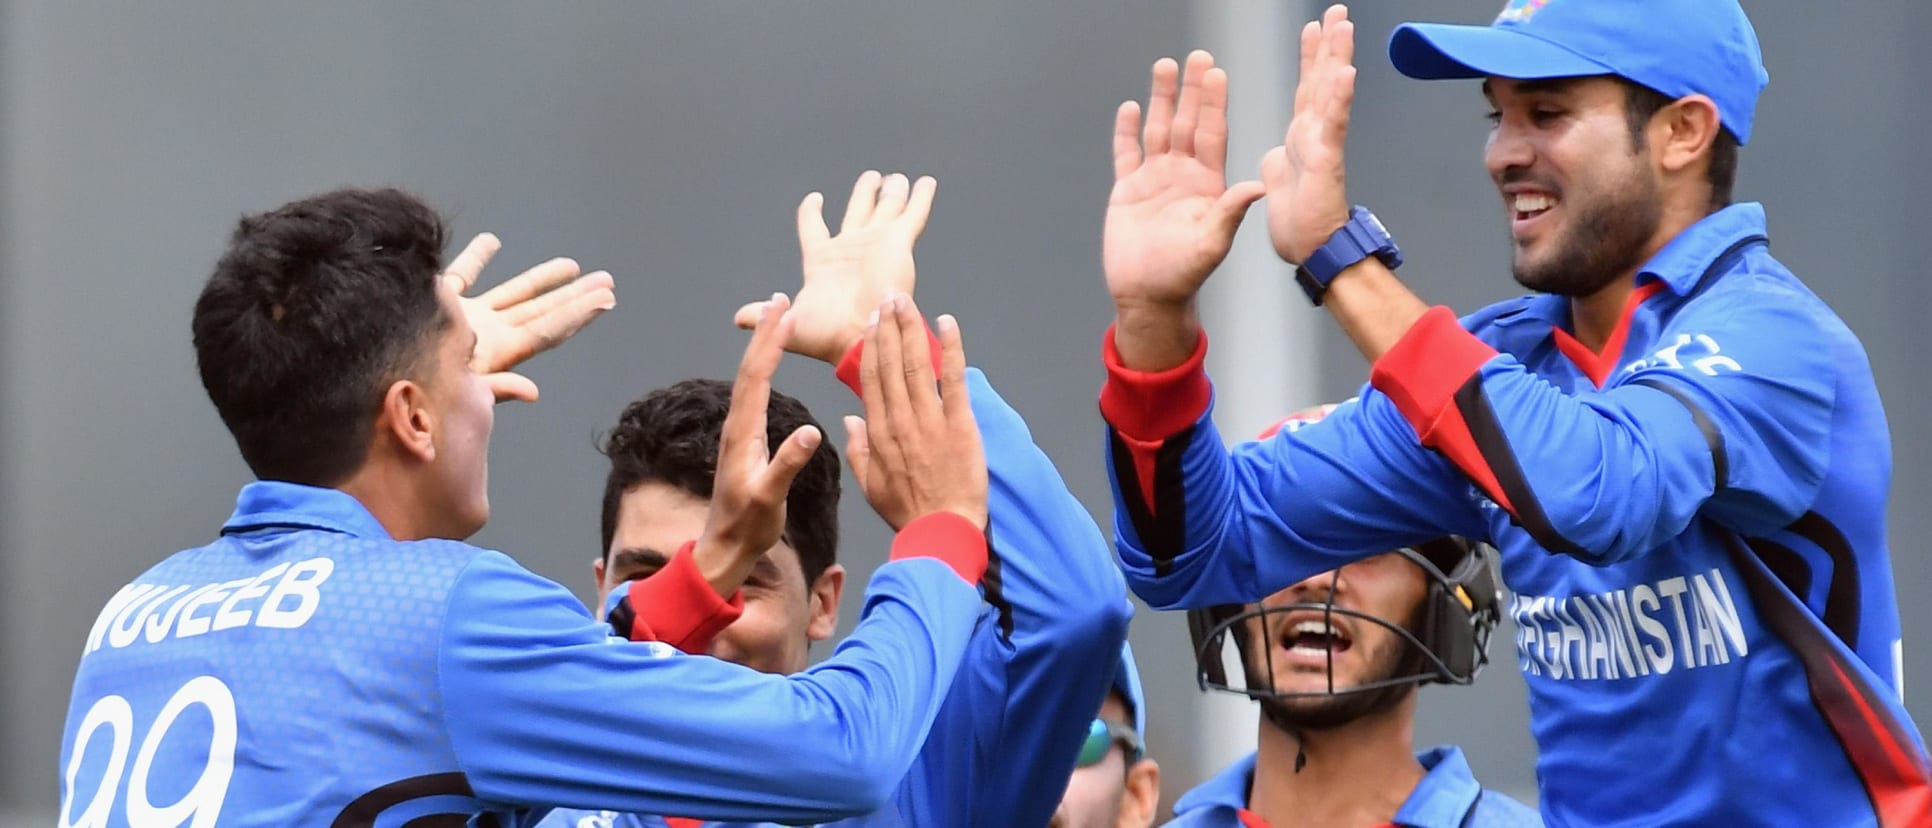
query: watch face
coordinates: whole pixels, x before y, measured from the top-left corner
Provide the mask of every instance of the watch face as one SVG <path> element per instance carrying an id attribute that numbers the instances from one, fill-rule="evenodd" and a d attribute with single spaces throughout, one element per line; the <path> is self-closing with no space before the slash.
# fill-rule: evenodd
<path id="1" fill-rule="evenodd" d="M 1391 236 L 1377 216 L 1372 213 L 1365 213 L 1365 217 L 1368 222 L 1379 235 L 1386 237 Z"/>

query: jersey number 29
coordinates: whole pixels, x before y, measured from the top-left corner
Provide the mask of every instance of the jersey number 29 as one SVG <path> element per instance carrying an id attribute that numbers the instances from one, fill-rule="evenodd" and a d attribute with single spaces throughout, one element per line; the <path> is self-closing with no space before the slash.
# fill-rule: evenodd
<path id="1" fill-rule="evenodd" d="M 229 688 L 219 679 L 205 675 L 190 680 L 170 697 L 152 724 L 141 737 L 127 781 L 124 812 L 131 828 L 211 828 L 215 826 L 233 773 L 238 728 L 234 698 Z M 134 711 L 128 701 L 120 695 L 106 695 L 94 703 L 85 714 L 74 737 L 72 754 L 64 771 L 64 793 L 60 815 L 61 828 L 102 828 L 107 825 L 127 766 L 129 750 L 135 745 Z M 185 711 L 194 706 L 203 706 L 212 721 L 211 738 L 201 772 L 185 795 L 172 803 L 158 806 L 150 800 L 149 785 L 157 754 L 169 730 Z M 74 815 L 80 794 L 76 778 L 90 749 L 110 751 L 106 768 L 77 819 Z M 169 778 L 193 763 L 166 767 Z M 97 738 L 107 740 L 106 745 L 96 745 Z"/>

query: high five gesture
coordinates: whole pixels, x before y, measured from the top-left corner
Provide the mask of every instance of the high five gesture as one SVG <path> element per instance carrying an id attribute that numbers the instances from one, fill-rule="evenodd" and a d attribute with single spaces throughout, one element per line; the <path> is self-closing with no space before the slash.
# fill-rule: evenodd
<path id="1" fill-rule="evenodd" d="M 1123 102 L 1117 113 L 1113 136 L 1114 182 L 1104 224 L 1103 267 L 1117 310 L 1116 340 L 1127 365 L 1152 371 L 1178 363 L 1193 349 L 1198 330 L 1193 308 L 1195 295 L 1212 270 L 1226 257 L 1242 216 L 1264 191 L 1258 181 L 1226 182 L 1228 79 L 1206 51 L 1189 54 L 1184 76 L 1174 60 L 1164 58 L 1154 64 L 1149 102 L 1144 123 L 1137 102 Z"/>
<path id="2" fill-rule="evenodd" d="M 1345 196 L 1344 148 L 1357 69 L 1353 66 L 1354 28 L 1343 5 L 1329 6 L 1321 21 L 1307 22 L 1300 35 L 1300 70 L 1291 120 L 1282 145 L 1271 149 L 1262 159 L 1262 176 L 1266 189 L 1269 232 L 1277 253 L 1288 262 L 1301 263 L 1348 221 L 1350 208 Z"/>

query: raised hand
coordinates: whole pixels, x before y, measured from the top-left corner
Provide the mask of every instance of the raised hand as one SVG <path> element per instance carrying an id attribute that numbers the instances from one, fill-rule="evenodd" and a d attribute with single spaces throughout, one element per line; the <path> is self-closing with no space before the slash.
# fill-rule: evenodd
<path id="1" fill-rule="evenodd" d="M 1355 30 L 1344 5 L 1329 6 L 1321 21 L 1310 21 L 1302 30 L 1300 40 L 1300 72 L 1291 119 L 1282 145 L 1271 149 L 1262 160 L 1270 237 L 1278 255 L 1292 263 L 1301 263 L 1349 220 L 1350 207 L 1345 194 L 1344 149 L 1357 70 L 1352 64 Z"/>
<path id="2" fill-rule="evenodd" d="M 521 363 L 566 341 L 615 303 L 613 279 L 607 272 L 599 271 L 580 276 L 580 265 L 567 258 L 553 259 L 535 266 L 476 297 L 464 296 L 502 245 L 494 234 L 478 234 L 451 263 L 442 276 L 457 295 L 466 319 L 478 337 L 473 369 L 484 376 L 498 402 L 513 400 L 536 402 L 540 392 L 535 382 L 510 370 Z"/>
<path id="3" fill-rule="evenodd" d="M 779 293 L 761 304 L 760 315 L 735 377 L 730 406 L 722 426 L 711 501 L 704 529 L 693 551 L 694 561 L 709 583 L 722 595 L 732 594 L 748 576 L 759 558 L 780 540 L 785 522 L 787 497 L 794 478 L 815 452 L 823 436 L 814 426 L 800 426 L 774 450 L 767 444 L 767 417 L 772 377 L 783 355 L 786 338 L 792 334 L 789 299 Z"/>
<path id="4" fill-rule="evenodd" d="M 914 246 L 927 222 L 937 182 L 929 176 L 910 183 L 905 174 L 885 175 L 869 170 L 860 176 L 848 201 L 838 235 L 831 235 L 822 215 L 823 197 L 818 193 L 808 194 L 798 208 L 798 228 L 804 281 L 790 315 L 796 326 L 787 346 L 787 350 L 834 364 L 863 337 L 867 318 L 888 296 L 912 293 L 915 285 Z M 739 328 L 749 328 L 756 324 L 760 301 L 741 306 L 734 319 Z"/>
<path id="5" fill-rule="evenodd" d="M 1144 125 L 1137 102 L 1124 102 L 1117 111 L 1113 138 L 1114 180 L 1103 230 L 1103 265 L 1110 294 L 1122 311 L 1141 305 L 1188 307 L 1208 275 L 1226 256 L 1242 216 L 1263 193 L 1259 181 L 1226 182 L 1228 79 L 1209 53 L 1197 50 L 1188 56 L 1184 80 L 1174 60 L 1164 58 L 1154 63 L 1151 91 Z"/>
<path id="6" fill-rule="evenodd" d="M 965 376 L 966 363 L 958 325 L 950 315 L 936 320 L 942 351 L 940 374 L 935 386 L 930 348 L 921 315 L 910 298 L 900 295 L 878 308 L 876 322 L 866 330 L 860 368 L 864 418 L 846 416 L 848 459 L 865 498 L 895 531 L 921 516 L 943 510 L 959 514 L 984 530 L 987 524 L 988 474 L 978 428 L 970 407 Z"/>

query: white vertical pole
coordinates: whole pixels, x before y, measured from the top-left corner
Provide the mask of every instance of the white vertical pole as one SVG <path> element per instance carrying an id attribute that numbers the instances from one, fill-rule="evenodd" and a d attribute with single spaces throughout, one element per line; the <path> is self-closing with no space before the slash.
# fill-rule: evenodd
<path id="1" fill-rule="evenodd" d="M 1201 311 L 1211 342 L 1206 364 L 1216 383 L 1215 424 L 1228 441 L 1246 440 L 1291 411 L 1317 403 L 1319 318 L 1310 313 L 1287 265 L 1277 257 L 1267 237 L 1262 205 L 1255 206 L 1238 234 L 1230 256 L 1202 290 Z M 1281 142 L 1290 114 L 1298 64 L 1298 34 L 1302 24 L 1317 14 L 1309 0 L 1281 0 L 1277 2 L 1204 2 L 1193 4 L 1196 41 L 1213 53 L 1230 78 L 1230 121 L 1229 174 L 1232 179 L 1258 178 L 1261 155 Z M 1194 753 L 1199 768 L 1212 772 L 1255 749 L 1258 712 L 1253 702 L 1227 694 L 1209 693 L 1200 698 Z"/>

